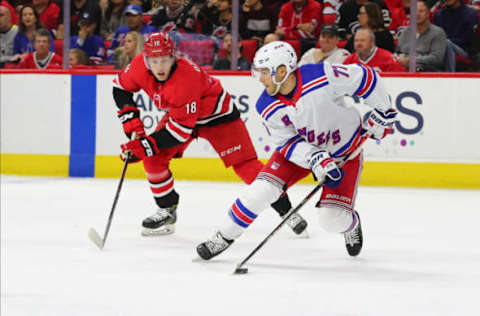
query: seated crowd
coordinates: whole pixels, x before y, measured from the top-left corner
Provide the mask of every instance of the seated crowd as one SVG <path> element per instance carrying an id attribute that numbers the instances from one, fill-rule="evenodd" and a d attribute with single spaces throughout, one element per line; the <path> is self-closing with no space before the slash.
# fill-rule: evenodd
<path id="1" fill-rule="evenodd" d="M 187 1 L 181 0 L 72 0 L 70 14 L 70 53 L 68 60 L 71 68 L 124 68 L 143 48 L 143 42 L 146 35 L 157 31 L 168 31 L 176 42 L 179 53 L 190 58 L 207 69 L 229 70 L 231 66 L 231 52 L 237 47 L 237 70 L 249 70 L 257 47 L 274 40 L 285 40 L 295 48 L 300 65 L 325 61 L 333 63 L 362 63 L 373 67 L 380 71 L 407 71 L 410 62 L 409 51 L 411 39 L 409 25 L 411 0 L 240 0 L 239 40 L 237 45 L 233 45 L 231 31 L 232 15 L 232 0 Z M 480 0 L 419 0 L 417 4 L 415 71 L 478 71 L 480 67 Z M 0 0 L 0 68 L 36 68 L 41 69 L 62 68 L 64 28 L 62 0 Z"/>

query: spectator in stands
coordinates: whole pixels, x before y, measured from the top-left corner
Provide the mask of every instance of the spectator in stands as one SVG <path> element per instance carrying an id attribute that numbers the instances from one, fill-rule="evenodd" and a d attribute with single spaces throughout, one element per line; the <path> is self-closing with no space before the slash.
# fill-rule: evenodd
<path id="1" fill-rule="evenodd" d="M 100 35 L 106 40 L 111 41 L 115 33 L 120 26 L 126 24 L 126 20 L 125 18 L 124 11 L 127 5 L 127 0 L 108 0 L 108 1 L 105 7 L 102 11 L 102 15 L 100 31 Z"/>
<path id="2" fill-rule="evenodd" d="M 27 54 L 25 58 L 19 63 L 18 68 L 27 69 L 61 69 L 63 61 L 62 57 L 49 50 L 51 43 L 50 44 L 51 38 L 50 32 L 46 29 L 40 29 L 35 32 L 34 37 L 34 45 L 35 51 Z"/>
<path id="3" fill-rule="evenodd" d="M 5 7 L 9 10 L 10 14 L 10 18 L 12 26 L 13 25 L 18 25 L 18 19 L 15 8 L 13 7 L 14 3 L 10 4 L 7 0 L 0 0 L 0 6 L 4 6 Z"/>
<path id="4" fill-rule="evenodd" d="M 24 5 L 20 11 L 20 20 L 18 28 L 18 32 L 15 38 L 14 45 L 14 60 L 19 60 L 26 56 L 29 53 L 34 51 L 34 44 L 33 40 L 36 30 L 43 28 L 42 24 L 37 13 L 32 6 L 28 5 Z M 50 51 L 54 52 L 53 38 L 50 34 Z"/>
<path id="5" fill-rule="evenodd" d="M 84 69 L 88 68 L 89 63 L 89 59 L 87 55 L 83 50 L 76 48 L 69 50 L 69 64 L 70 68 L 75 69 Z"/>
<path id="6" fill-rule="evenodd" d="M 387 6 L 383 0 L 347 0 L 340 6 L 339 13 L 339 20 L 338 24 L 339 30 L 339 34 L 341 39 L 348 39 L 353 36 L 358 28 L 362 28 L 361 27 L 358 20 L 358 16 L 360 9 L 365 3 L 370 2 L 377 3 L 381 9 L 383 19 L 385 24 L 385 28 L 388 28 L 391 22 L 391 17 L 390 12 Z"/>
<path id="7" fill-rule="evenodd" d="M 398 39 L 403 31 L 408 27 L 410 19 L 410 0 L 401 0 L 402 6 L 393 8 L 391 10 L 391 14 L 392 20 L 388 30 L 394 32 L 394 39 Z"/>
<path id="8" fill-rule="evenodd" d="M 18 30 L 16 26 L 12 24 L 11 19 L 11 14 L 9 9 L 5 5 L 0 5 L 0 68 L 3 68 L 5 62 L 10 62 L 14 55 L 13 51 L 14 45 L 14 40 L 17 34 Z"/>
<path id="9" fill-rule="evenodd" d="M 98 36 L 101 23 L 101 11 L 97 0 L 72 0 L 71 3 L 70 19 L 71 23 L 70 34 L 72 36 L 78 35 L 79 27 L 78 22 L 82 14 L 86 12 L 95 20 L 97 27 L 94 32 Z M 63 25 L 63 5 L 60 12 L 58 24 L 58 28 L 56 34 L 56 39 L 63 39 L 64 26 Z"/>
<path id="10" fill-rule="evenodd" d="M 174 30 L 176 31 L 192 33 L 195 32 L 195 19 L 191 11 L 183 12 L 189 8 L 185 8 L 183 4 L 183 0 L 167 0 L 166 4 L 163 8 L 159 9 L 157 13 L 152 16 L 151 25 L 156 27 L 162 31 L 169 32 Z"/>
<path id="11" fill-rule="evenodd" d="M 359 25 L 363 28 L 369 28 L 374 32 L 375 36 L 375 44 L 377 47 L 385 49 L 393 53 L 395 49 L 394 40 L 389 30 L 385 28 L 381 10 L 378 4 L 372 2 L 368 2 L 361 6 L 358 15 L 358 21 Z M 352 36 L 348 41 L 344 48 L 350 52 L 354 52 L 354 40 Z"/>
<path id="12" fill-rule="evenodd" d="M 357 30 L 354 43 L 355 53 L 354 53 L 345 59 L 344 64 L 361 63 L 372 67 L 379 71 L 387 72 L 398 71 L 405 71 L 406 69 L 399 63 L 391 52 L 375 46 L 375 36 L 373 31 L 367 28 L 362 28 Z"/>
<path id="13" fill-rule="evenodd" d="M 326 24 L 334 24 L 337 19 L 338 11 L 338 10 L 343 2 L 343 0 L 324 0 L 323 3 L 323 22 Z"/>
<path id="14" fill-rule="evenodd" d="M 266 35 L 263 41 L 263 45 L 265 45 L 271 42 L 275 41 L 279 41 L 281 39 L 279 35 L 275 33 L 271 33 Z"/>
<path id="15" fill-rule="evenodd" d="M 128 5 L 133 4 L 135 4 L 141 7 L 143 13 L 144 12 L 148 12 L 152 9 L 152 5 L 153 1 L 151 0 L 128 0 Z M 164 5 L 166 0 L 161 0 L 157 2 L 161 2 L 163 6 Z"/>
<path id="16" fill-rule="evenodd" d="M 321 30 L 319 38 L 320 48 L 313 48 L 307 51 L 302 57 L 299 63 L 299 66 L 306 64 L 315 64 L 320 62 L 325 61 L 332 63 L 342 64 L 343 62 L 350 54 L 347 50 L 338 48 L 337 46 L 338 42 L 338 28 L 334 25 L 324 25 Z"/>
<path id="17" fill-rule="evenodd" d="M 96 17 L 91 16 L 89 12 L 83 12 L 78 23 L 79 25 L 79 29 L 78 36 L 71 37 L 70 48 L 78 48 L 83 50 L 88 55 L 89 59 L 92 64 L 98 64 L 103 63 L 105 56 L 105 46 L 103 38 L 99 36 L 94 34 L 94 32 L 97 27 Z"/>
<path id="18" fill-rule="evenodd" d="M 60 7 L 55 3 L 48 0 L 32 0 L 32 5 L 36 12 L 39 16 L 42 23 L 47 29 L 52 30 L 56 30 L 58 26 L 58 21 L 60 13 Z"/>
<path id="19" fill-rule="evenodd" d="M 128 65 L 134 57 L 141 53 L 143 50 L 144 41 L 143 37 L 139 32 L 135 31 L 130 31 L 126 35 L 124 43 L 120 46 L 115 49 L 114 54 L 114 63 L 116 69 L 122 69 Z"/>
<path id="20" fill-rule="evenodd" d="M 231 55 L 233 46 L 232 37 L 231 33 L 227 33 L 223 40 L 223 48 L 227 53 L 225 57 L 215 60 L 213 66 L 213 70 L 231 70 Z M 237 70 L 250 70 L 251 66 L 250 62 L 246 58 L 242 56 L 242 47 L 241 42 L 238 43 L 239 50 L 237 53 Z"/>
<path id="21" fill-rule="evenodd" d="M 429 10 L 426 3 L 422 0 L 418 0 L 417 5 L 417 29 L 416 34 L 417 38 L 416 45 L 416 71 L 440 71 L 444 70 L 445 61 L 446 39 L 446 34 L 440 27 L 431 24 L 429 20 Z M 399 39 L 397 48 L 398 60 L 403 66 L 408 67 L 409 61 L 408 55 L 409 51 L 411 31 L 408 27 L 402 34 Z"/>
<path id="22" fill-rule="evenodd" d="M 202 26 L 201 31 L 204 34 L 210 35 L 218 39 L 223 39 L 226 34 L 231 31 L 232 11 L 232 0 L 211 0 L 205 5 L 201 7 L 199 14 L 199 18 L 202 22 Z"/>
<path id="23" fill-rule="evenodd" d="M 479 18 L 475 10 L 465 5 L 463 0 L 445 0 L 445 6 L 437 11 L 434 16 L 434 23 L 442 28 L 445 32 L 449 40 L 454 43 L 453 48 L 457 54 L 463 56 L 467 56 L 468 51 L 472 55 L 470 51 L 472 45 L 477 35 L 475 33 Z"/>
<path id="24" fill-rule="evenodd" d="M 286 3 L 282 6 L 279 16 L 278 24 L 275 33 L 281 36 L 285 39 L 315 39 L 318 35 L 323 22 L 322 13 L 322 8 L 321 4 L 314 0 L 293 0 Z"/>
<path id="25" fill-rule="evenodd" d="M 136 31 L 142 34 L 144 37 L 153 32 L 157 32 L 156 28 L 150 25 L 145 25 L 143 19 L 143 12 L 140 6 L 136 4 L 129 4 L 126 8 L 124 13 L 126 17 L 126 21 L 127 25 L 121 26 L 116 32 L 113 38 L 108 54 L 109 62 L 113 62 L 113 54 L 114 50 L 122 44 L 125 38 L 127 33 L 131 31 Z"/>
<path id="26" fill-rule="evenodd" d="M 253 39 L 261 43 L 263 42 L 263 38 L 268 34 L 274 31 L 276 24 L 276 18 L 273 10 L 263 4 L 262 0 L 245 0 L 240 12 L 239 25 L 239 32 L 243 40 L 244 39 Z"/>

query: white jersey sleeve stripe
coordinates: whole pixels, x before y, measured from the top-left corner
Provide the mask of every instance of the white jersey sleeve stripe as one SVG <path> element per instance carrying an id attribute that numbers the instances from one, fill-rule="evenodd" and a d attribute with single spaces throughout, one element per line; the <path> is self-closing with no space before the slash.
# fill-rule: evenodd
<path id="1" fill-rule="evenodd" d="M 371 94 L 374 89 L 376 85 L 377 80 L 376 73 L 371 67 L 361 65 L 357 65 L 362 68 L 362 70 L 363 74 L 361 83 L 359 87 L 355 92 L 354 95 L 356 95 L 363 98 L 366 98 Z"/>
<path id="2" fill-rule="evenodd" d="M 261 115 L 262 119 L 267 120 L 277 111 L 282 108 L 286 107 L 286 105 L 279 101 L 273 103 L 272 104 L 267 106 L 262 112 Z"/>

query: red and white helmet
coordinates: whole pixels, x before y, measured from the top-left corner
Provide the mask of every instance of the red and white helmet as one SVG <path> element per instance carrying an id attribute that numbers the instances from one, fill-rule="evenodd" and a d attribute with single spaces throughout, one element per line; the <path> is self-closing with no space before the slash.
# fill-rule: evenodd
<path id="1" fill-rule="evenodd" d="M 158 32 L 149 34 L 147 39 L 144 44 L 144 54 L 148 57 L 157 57 L 162 56 L 173 55 L 175 50 L 175 46 L 174 42 L 171 38 L 168 33 L 164 32 Z"/>

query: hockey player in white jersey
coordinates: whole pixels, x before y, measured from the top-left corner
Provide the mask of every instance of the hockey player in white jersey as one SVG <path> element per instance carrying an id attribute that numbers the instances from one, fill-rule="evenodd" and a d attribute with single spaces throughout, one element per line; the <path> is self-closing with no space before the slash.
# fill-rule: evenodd
<path id="1" fill-rule="evenodd" d="M 294 50 L 288 43 L 276 41 L 268 44 L 259 49 L 255 55 L 252 73 L 266 87 L 257 102 L 256 108 L 267 128 L 276 150 L 255 180 L 234 202 L 229 210 L 225 225 L 218 230 L 212 238 L 198 245 L 197 250 L 200 257 L 207 260 L 223 252 L 243 233 L 259 214 L 281 195 L 287 188 L 311 173 L 319 180 L 326 180 L 322 193 L 316 207 L 321 227 L 329 232 L 342 233 L 345 238 L 345 244 L 349 255 L 355 256 L 360 253 L 363 241 L 360 218 L 354 207 L 357 189 L 362 169 L 363 155 L 361 151 L 344 163 L 341 169 L 336 164 L 355 151 L 362 135 L 366 132 L 376 139 L 382 139 L 390 133 L 397 113 L 392 107 L 389 96 L 385 90 L 380 78 L 372 68 L 359 64 L 341 65 L 322 63 L 305 65 L 297 69 L 297 58 Z M 363 123 L 360 114 L 355 108 L 347 106 L 344 102 L 344 95 L 361 97 L 373 109 Z"/>

